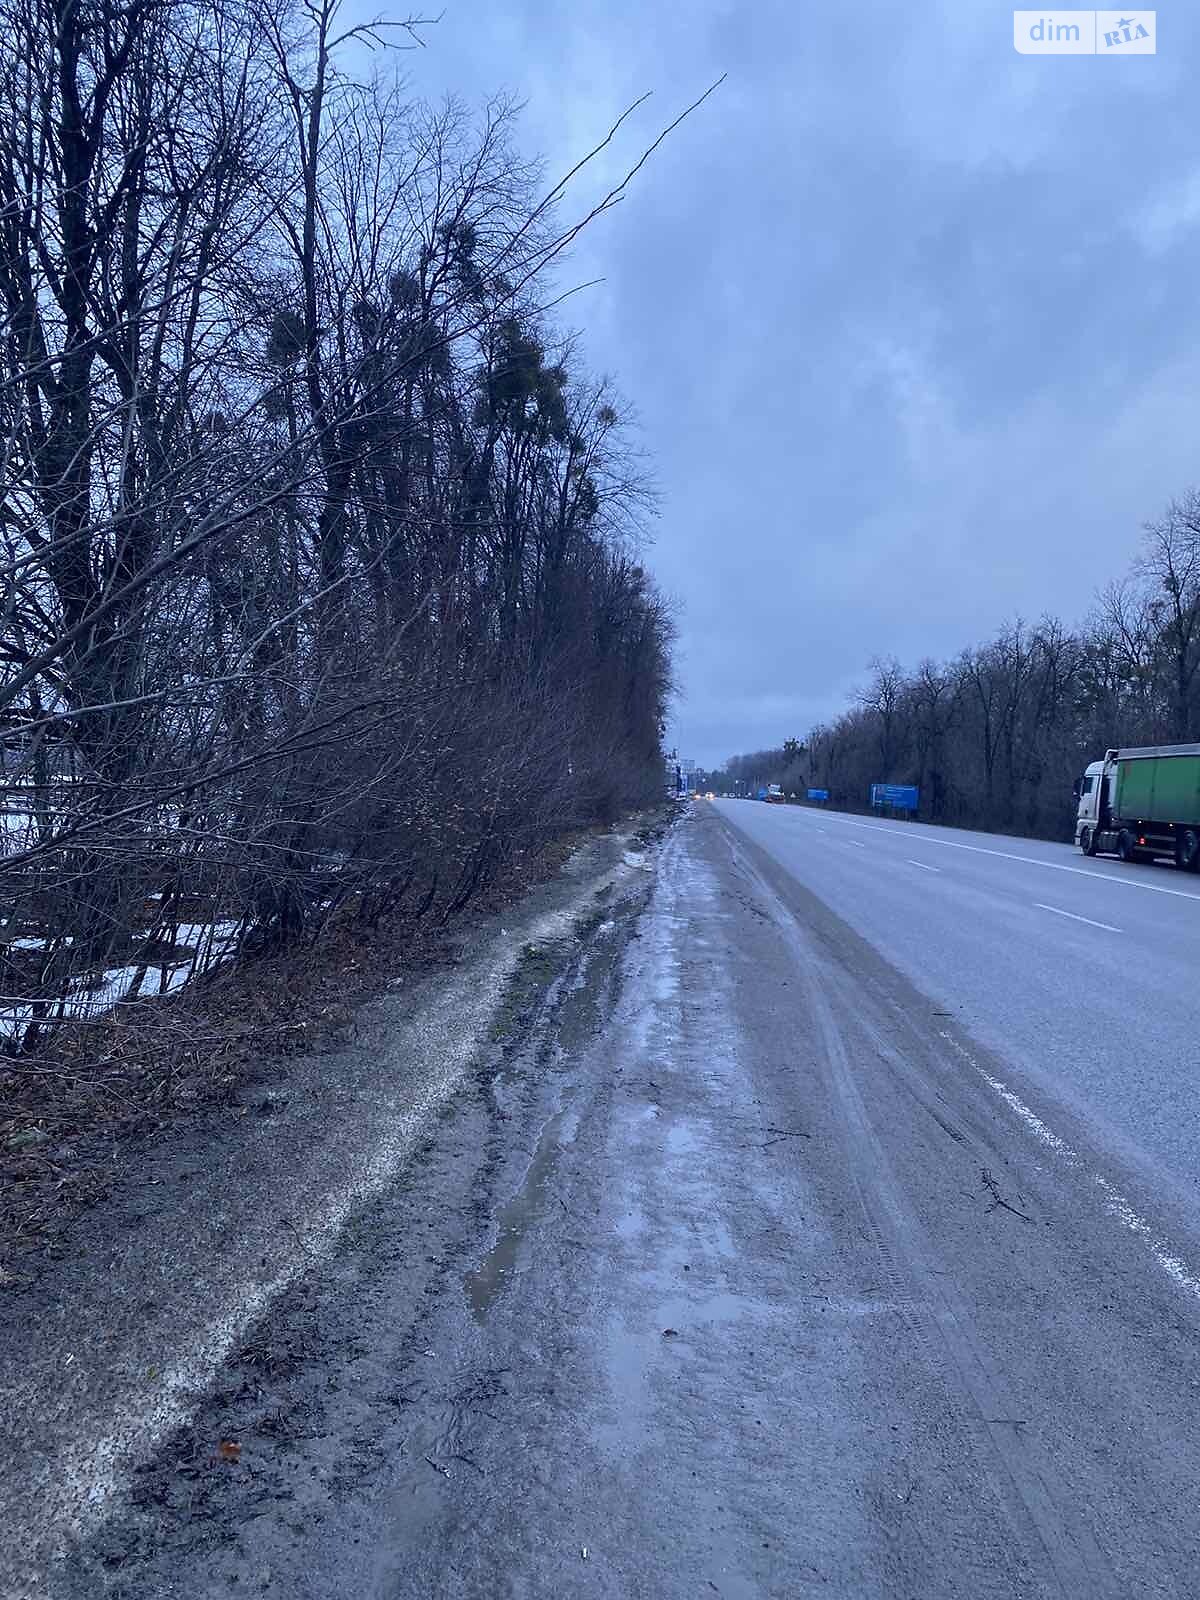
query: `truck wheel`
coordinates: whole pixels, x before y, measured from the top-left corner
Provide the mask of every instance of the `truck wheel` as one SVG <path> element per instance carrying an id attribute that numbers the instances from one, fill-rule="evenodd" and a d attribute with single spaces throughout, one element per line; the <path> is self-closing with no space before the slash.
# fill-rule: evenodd
<path id="1" fill-rule="evenodd" d="M 1195 872 L 1200 864 L 1200 835 L 1194 829 L 1185 829 L 1177 840 L 1177 865 L 1184 870 Z"/>
<path id="2" fill-rule="evenodd" d="M 1084 827 L 1081 831 L 1079 839 L 1079 847 L 1082 853 L 1089 857 L 1095 857 L 1097 853 L 1096 835 L 1092 829 Z"/>
<path id="3" fill-rule="evenodd" d="M 1128 829 L 1122 829 L 1119 834 L 1117 844 L 1117 854 L 1124 863 L 1133 863 L 1138 859 L 1133 835 Z"/>

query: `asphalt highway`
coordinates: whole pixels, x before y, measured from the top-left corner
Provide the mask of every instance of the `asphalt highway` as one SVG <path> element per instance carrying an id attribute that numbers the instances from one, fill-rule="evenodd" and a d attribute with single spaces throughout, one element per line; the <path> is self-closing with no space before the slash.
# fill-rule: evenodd
<path id="1" fill-rule="evenodd" d="M 1089 859 L 1067 845 L 751 802 L 714 802 L 722 819 L 752 840 L 932 998 L 937 999 L 1013 1069 L 1084 1120 L 1092 1140 L 1106 1144 L 1200 1220 L 1200 989 L 1200 879 L 1165 865 L 1129 865 L 1103 858 Z"/>

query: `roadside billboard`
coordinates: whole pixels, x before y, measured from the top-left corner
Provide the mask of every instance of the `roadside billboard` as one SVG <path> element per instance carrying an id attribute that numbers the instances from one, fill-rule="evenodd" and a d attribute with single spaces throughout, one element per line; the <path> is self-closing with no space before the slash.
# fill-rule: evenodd
<path id="1" fill-rule="evenodd" d="M 919 807 L 919 789 L 916 785 L 876 784 L 871 785 L 871 806 L 878 808 L 885 807 L 915 813 Z"/>

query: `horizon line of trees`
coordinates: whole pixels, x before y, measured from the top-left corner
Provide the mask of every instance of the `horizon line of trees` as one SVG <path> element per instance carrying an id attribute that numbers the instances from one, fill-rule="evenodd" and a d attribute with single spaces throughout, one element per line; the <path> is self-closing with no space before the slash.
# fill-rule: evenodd
<path id="1" fill-rule="evenodd" d="M 421 22 L 352 24 L 338 0 L 0 0 L 0 1022 L 30 1047 L 112 968 L 126 969 L 128 998 L 173 984 L 180 928 L 218 919 L 242 949 L 320 934 L 334 916 L 445 915 L 467 904 L 521 851 L 661 795 L 661 735 L 671 682 L 672 617 L 638 556 L 654 498 L 609 382 L 588 376 L 571 337 L 550 318 L 550 268 L 581 228 L 620 197 L 624 184 L 564 226 L 561 184 L 545 193 L 512 146 L 513 107 L 495 101 L 480 115 L 407 101 L 397 80 L 351 76 L 346 54 L 413 41 Z"/>
<path id="2" fill-rule="evenodd" d="M 1054 838 L 1070 837 L 1076 808 L 1071 786 L 1086 764 L 1111 747 L 1200 741 L 1200 491 L 1192 490 L 1171 503 L 1161 519 L 1146 525 L 1141 546 L 1125 577 L 1104 587 L 1083 624 L 1073 629 L 1051 615 L 1031 624 L 1018 617 L 1000 627 L 994 636 L 943 662 L 928 658 L 908 670 L 894 657 L 876 657 L 869 664 L 870 677 L 843 715 L 777 747 L 735 756 L 710 781 L 729 791 L 774 782 L 803 800 L 807 787 L 828 789 L 833 807 L 868 811 L 870 788 L 876 782 L 915 784 L 920 788 L 920 816 L 927 821 Z"/>

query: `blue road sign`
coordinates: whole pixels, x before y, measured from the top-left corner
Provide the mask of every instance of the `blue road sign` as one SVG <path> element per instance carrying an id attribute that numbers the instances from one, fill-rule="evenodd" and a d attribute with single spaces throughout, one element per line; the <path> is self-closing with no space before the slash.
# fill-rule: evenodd
<path id="1" fill-rule="evenodd" d="M 874 808 L 887 806 L 896 809 L 917 812 L 919 805 L 919 787 L 911 785 L 873 784 L 871 788 L 871 804 Z"/>
<path id="2" fill-rule="evenodd" d="M 811 802 L 827 802 L 831 796 L 827 789 L 819 788 L 808 788 L 807 793 L 807 799 Z"/>

